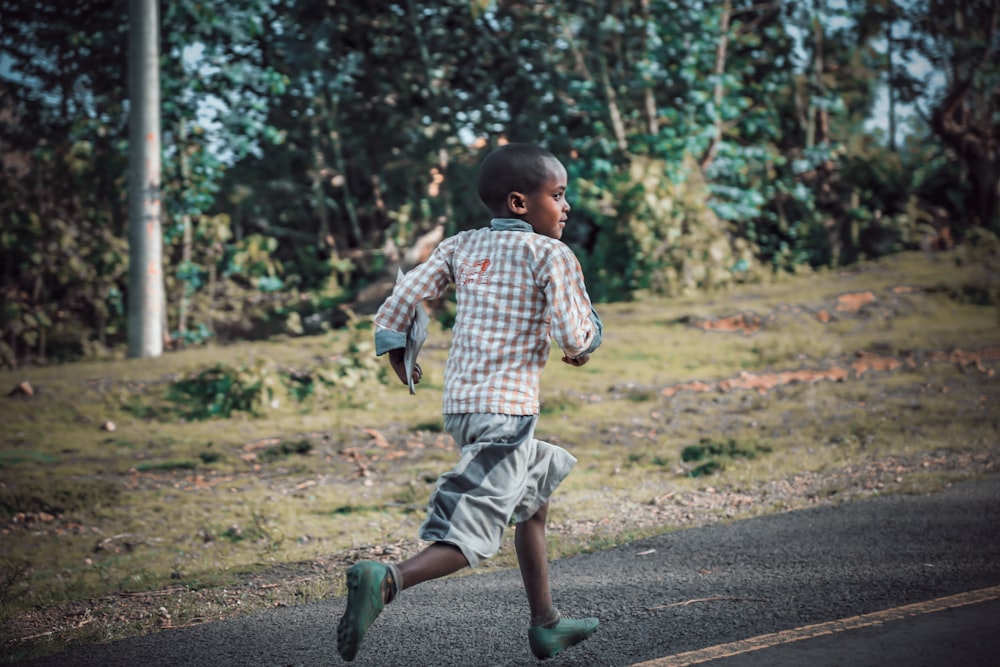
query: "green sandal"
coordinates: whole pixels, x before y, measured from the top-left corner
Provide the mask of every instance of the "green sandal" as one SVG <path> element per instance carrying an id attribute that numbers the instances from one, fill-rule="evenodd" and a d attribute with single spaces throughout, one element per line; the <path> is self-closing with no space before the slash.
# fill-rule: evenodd
<path id="1" fill-rule="evenodd" d="M 554 627 L 549 628 L 542 626 L 531 627 L 528 632 L 529 642 L 532 653 L 539 659 L 546 659 L 555 656 L 563 650 L 583 641 L 593 635 L 599 625 L 598 618 L 589 618 L 577 619 L 562 617 Z"/>
<path id="2" fill-rule="evenodd" d="M 346 608 L 337 628 L 337 649 L 345 661 L 353 661 L 368 629 L 384 608 L 383 591 L 383 582 L 388 571 L 387 566 L 375 561 L 361 561 L 350 567 L 346 575 L 348 592 Z"/>

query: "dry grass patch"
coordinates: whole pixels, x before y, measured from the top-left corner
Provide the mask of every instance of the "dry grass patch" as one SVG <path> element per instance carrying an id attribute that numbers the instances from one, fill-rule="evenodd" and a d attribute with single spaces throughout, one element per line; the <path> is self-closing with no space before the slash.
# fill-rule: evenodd
<path id="1" fill-rule="evenodd" d="M 424 380 L 412 398 L 372 359 L 363 322 L 353 330 L 322 336 L 189 350 L 142 362 L 118 359 L 0 373 L 0 388 L 30 382 L 35 394 L 0 398 L 4 435 L 0 452 L 0 618 L 8 655 L 55 650 L 65 642 L 102 640 L 337 594 L 343 564 L 359 557 L 399 558 L 421 547 L 415 535 L 437 476 L 456 458 L 452 442 L 441 430 L 441 390 L 449 333 L 435 327 L 423 353 Z M 550 362 L 544 374 L 539 437 L 565 445 L 580 461 L 554 500 L 551 515 L 553 558 L 622 543 L 654 532 L 892 491 L 920 493 L 955 480 L 995 472 L 1000 428 L 999 353 L 971 361 L 954 353 L 998 348 L 997 306 L 973 289 L 981 269 L 954 261 L 959 252 L 928 258 L 918 254 L 896 256 L 849 271 L 829 271 L 734 289 L 730 292 L 669 300 L 655 298 L 598 307 L 606 324 L 605 345 L 583 369 Z M 195 419 L 168 398 L 171 387 L 221 364 L 273 384 L 271 399 L 223 418 Z M 752 312 L 761 325 L 752 332 L 707 330 L 694 323 Z M 836 311 L 839 295 L 867 291 L 875 298 L 852 311 Z M 354 379 L 317 383 L 302 397 L 305 378 L 344 371 L 346 361 Z M 510 544 L 486 568 L 514 566 Z M 845 372 L 806 379 L 800 370 Z"/>

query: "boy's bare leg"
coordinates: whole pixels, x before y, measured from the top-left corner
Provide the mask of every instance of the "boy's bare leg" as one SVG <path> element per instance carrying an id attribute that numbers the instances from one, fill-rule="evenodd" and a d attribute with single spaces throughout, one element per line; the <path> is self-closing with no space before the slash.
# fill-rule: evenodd
<path id="1" fill-rule="evenodd" d="M 437 542 L 427 547 L 412 557 L 397 565 L 402 579 L 402 590 L 422 582 L 446 576 L 464 568 L 468 566 L 468 561 L 458 547 L 447 543 Z"/>
<path id="2" fill-rule="evenodd" d="M 546 537 L 546 527 L 548 503 L 545 503 L 530 519 L 517 525 L 515 532 L 515 547 L 523 583 L 527 596 L 531 615 L 533 620 L 554 615 L 553 603 L 550 589 Z"/>
<path id="3" fill-rule="evenodd" d="M 550 587 L 546 539 L 545 533 L 548 508 L 547 502 L 528 520 L 517 525 L 515 536 L 515 544 L 521 573 L 532 617 L 528 633 L 529 645 L 533 654 L 540 659 L 550 658 L 591 636 L 600 624 L 596 618 L 575 619 L 561 616 L 553 604 Z"/>
<path id="4" fill-rule="evenodd" d="M 402 590 L 421 582 L 445 576 L 469 565 L 461 550 L 451 544 L 435 543 L 398 565 L 385 564 L 370 560 L 356 562 L 347 572 L 348 599 L 344 613 L 339 622 L 337 632 L 338 651 L 345 660 L 353 662 L 368 629 L 386 605 Z"/>

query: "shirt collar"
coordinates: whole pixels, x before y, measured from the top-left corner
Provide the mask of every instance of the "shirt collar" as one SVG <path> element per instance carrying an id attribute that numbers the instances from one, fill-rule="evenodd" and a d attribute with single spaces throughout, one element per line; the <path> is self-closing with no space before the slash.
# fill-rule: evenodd
<path id="1" fill-rule="evenodd" d="M 534 230 L 530 223 L 519 219 L 507 218 L 493 218 L 490 223 L 490 229 L 493 231 L 518 231 L 533 232 Z"/>

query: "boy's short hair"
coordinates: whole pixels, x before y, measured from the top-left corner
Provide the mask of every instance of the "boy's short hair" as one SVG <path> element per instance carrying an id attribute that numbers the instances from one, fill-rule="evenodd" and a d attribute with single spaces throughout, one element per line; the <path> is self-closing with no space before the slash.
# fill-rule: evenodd
<path id="1" fill-rule="evenodd" d="M 515 190 L 529 196 L 537 191 L 552 174 L 551 161 L 559 162 L 554 153 L 529 143 L 508 143 L 491 151 L 480 165 L 478 176 L 478 193 L 485 206 L 495 215 L 503 215 L 507 210 L 507 195 Z"/>

